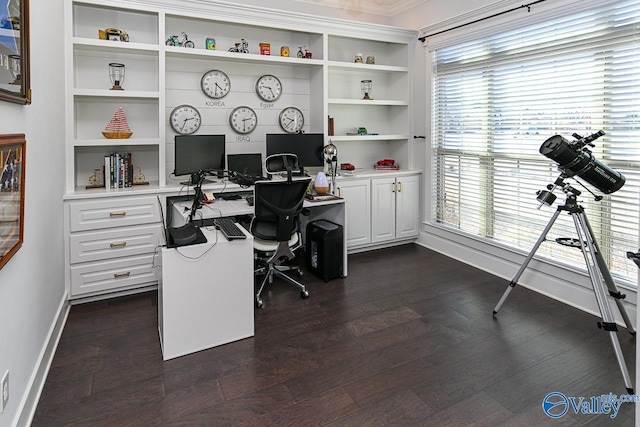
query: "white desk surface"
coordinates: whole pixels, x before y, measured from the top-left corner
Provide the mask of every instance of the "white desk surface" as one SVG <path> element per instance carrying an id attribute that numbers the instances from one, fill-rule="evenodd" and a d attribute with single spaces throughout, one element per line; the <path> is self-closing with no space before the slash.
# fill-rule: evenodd
<path id="1" fill-rule="evenodd" d="M 345 278 L 348 274 L 346 207 L 345 200 L 341 198 L 321 197 L 312 201 L 305 200 L 303 207 L 308 208 L 309 215 L 301 215 L 301 228 L 303 235 L 303 241 L 306 239 L 305 232 L 307 224 L 313 221 L 322 219 L 330 221 L 343 227 L 344 238 L 343 245 L 343 275 Z M 196 220 L 229 216 L 248 215 L 253 215 L 254 209 L 244 199 L 230 200 L 217 199 L 212 203 L 205 205 L 197 211 Z M 178 227 L 184 225 L 188 220 L 192 203 L 191 201 L 179 201 L 172 205 L 171 226 Z"/>
<path id="2" fill-rule="evenodd" d="M 252 215 L 255 209 L 248 204 L 244 198 L 235 200 L 225 200 L 218 198 L 213 202 L 208 204 L 204 204 L 196 213 L 195 219 L 203 219 L 243 215 Z M 192 201 L 180 201 L 173 204 L 172 221 L 171 226 L 180 226 L 186 223 L 188 219 L 192 205 Z M 344 205 L 345 201 L 341 197 L 328 200 L 324 199 L 311 200 L 305 200 L 303 207 L 308 208 L 312 208 L 335 205 Z M 337 223 L 344 226 L 344 221 L 338 221 Z"/>

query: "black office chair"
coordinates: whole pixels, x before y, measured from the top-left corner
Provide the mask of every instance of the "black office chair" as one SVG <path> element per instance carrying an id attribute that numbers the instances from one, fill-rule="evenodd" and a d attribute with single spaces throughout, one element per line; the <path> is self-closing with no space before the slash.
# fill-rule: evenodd
<path id="1" fill-rule="evenodd" d="M 297 156 L 290 154 L 269 156 L 266 160 L 266 171 L 271 175 L 287 172 L 287 179 L 277 179 L 257 181 L 254 187 L 254 217 L 250 226 L 250 231 L 254 237 L 254 248 L 257 255 L 256 259 L 259 266 L 254 273 L 258 276 L 264 275 L 256 294 L 256 306 L 261 309 L 263 305 L 261 294 L 267 282 L 271 282 L 274 276 L 281 278 L 301 289 L 301 298 L 307 298 L 309 294 L 304 285 L 286 274 L 285 271 L 295 271 L 301 277 L 303 272 L 296 266 L 287 266 L 282 264 L 295 258 L 294 251 L 302 246 L 302 239 L 299 221 L 299 216 L 302 210 L 305 194 L 312 178 L 307 177 L 294 179 L 292 175 L 297 169 Z"/>

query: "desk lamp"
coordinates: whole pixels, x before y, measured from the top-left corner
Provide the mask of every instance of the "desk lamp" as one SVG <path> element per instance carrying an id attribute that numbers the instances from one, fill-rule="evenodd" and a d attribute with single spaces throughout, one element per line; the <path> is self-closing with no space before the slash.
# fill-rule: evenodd
<path id="1" fill-rule="evenodd" d="M 335 195 L 335 179 L 337 171 L 337 153 L 338 151 L 336 146 L 330 140 L 328 144 L 324 147 L 323 152 L 323 156 L 326 162 L 329 166 L 330 182 L 330 193 Z"/>

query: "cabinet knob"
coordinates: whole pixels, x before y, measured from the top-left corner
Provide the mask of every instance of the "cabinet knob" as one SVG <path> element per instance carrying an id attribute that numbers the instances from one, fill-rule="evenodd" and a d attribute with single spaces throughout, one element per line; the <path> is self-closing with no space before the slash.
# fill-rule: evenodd
<path id="1" fill-rule="evenodd" d="M 109 213 L 110 217 L 121 217 L 126 216 L 126 212 L 111 212 Z"/>
<path id="2" fill-rule="evenodd" d="M 402 182 L 399 182 L 399 188 L 398 192 L 402 192 Z"/>
<path id="3" fill-rule="evenodd" d="M 113 248 L 121 247 L 125 247 L 127 243 L 126 242 L 110 243 L 110 247 Z"/>
<path id="4" fill-rule="evenodd" d="M 395 193 L 396 191 L 396 185 L 397 185 L 394 181 L 393 188 L 392 192 Z"/>
<path id="5" fill-rule="evenodd" d="M 124 277 L 126 277 L 130 276 L 131 273 L 129 272 L 125 272 L 127 273 L 116 273 L 114 274 L 114 278 L 116 279 Z"/>

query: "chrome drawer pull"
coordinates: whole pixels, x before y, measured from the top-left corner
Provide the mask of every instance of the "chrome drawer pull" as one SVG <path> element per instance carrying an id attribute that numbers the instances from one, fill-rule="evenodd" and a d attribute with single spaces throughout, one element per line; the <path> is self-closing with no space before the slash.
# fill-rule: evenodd
<path id="1" fill-rule="evenodd" d="M 125 247 L 127 243 L 126 244 L 126 240 L 125 242 L 114 243 L 110 243 L 110 247 L 112 248 L 121 247 Z"/>
<path id="2" fill-rule="evenodd" d="M 125 272 L 127 273 L 118 273 L 114 274 L 114 278 L 116 279 L 124 277 L 126 277 L 130 276 L 131 273 L 129 272 Z"/>
<path id="3" fill-rule="evenodd" d="M 113 217 L 126 216 L 126 212 L 111 212 L 109 213 L 110 217 Z"/>

